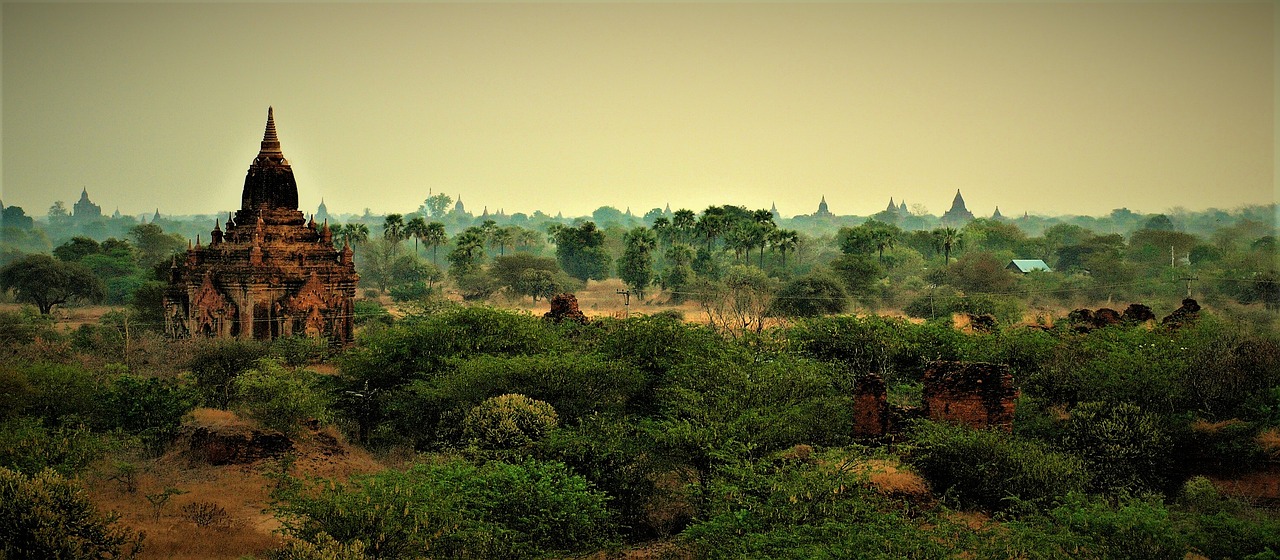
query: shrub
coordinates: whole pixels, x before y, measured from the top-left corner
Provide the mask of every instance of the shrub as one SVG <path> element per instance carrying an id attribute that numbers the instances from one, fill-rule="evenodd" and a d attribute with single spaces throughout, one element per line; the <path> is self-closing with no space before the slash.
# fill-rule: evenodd
<path id="1" fill-rule="evenodd" d="M 201 341 L 197 344 L 188 364 L 196 380 L 196 385 L 207 404 L 214 407 L 227 408 L 234 392 L 232 381 L 240 373 L 255 366 L 258 360 L 267 356 L 268 348 L 262 342 L 237 339 L 214 338 Z"/>
<path id="2" fill-rule="evenodd" d="M 269 353 L 273 357 L 280 359 L 284 364 L 293 367 L 300 366 L 321 361 L 329 355 L 330 349 L 326 339 L 301 335 L 278 338 L 271 342 Z"/>
<path id="3" fill-rule="evenodd" d="M 157 452 L 177 434 L 183 416 L 194 407 L 198 397 L 191 388 L 153 377 L 139 377 L 126 374 L 118 377 L 109 384 L 102 399 L 99 414 L 101 426 L 110 429 L 121 429 L 129 433 L 138 435 Z"/>
<path id="4" fill-rule="evenodd" d="M 107 451 L 109 444 L 105 438 L 94 434 L 84 425 L 63 425 L 47 428 L 39 418 L 20 417 L 0 423 L 0 466 L 28 474 L 36 474 L 48 468 L 65 475 L 72 475 L 83 470 Z"/>
<path id="5" fill-rule="evenodd" d="M 561 463 L 528 461 L 518 464 L 491 462 L 481 467 L 458 461 L 435 465 L 416 465 L 405 471 L 390 470 L 372 475 L 355 477 L 348 483 L 316 480 L 308 484 L 286 484 L 275 495 L 274 509 L 289 534 L 312 543 L 325 542 L 324 533 L 349 546 L 366 542 L 365 553 L 376 558 L 417 558 L 425 550 L 438 557 L 524 558 L 546 556 L 552 552 L 592 551 L 611 539 L 613 532 L 605 505 L 607 497 Z"/>
<path id="6" fill-rule="evenodd" d="M 1072 455 L 1054 452 L 1039 443 L 996 431 L 982 430 L 925 421 L 916 423 L 910 438 L 916 446 L 907 457 L 933 484 L 937 492 L 952 498 L 967 507 L 975 506 L 994 511 L 1008 508 L 1020 501 L 1039 506 L 1047 506 L 1056 498 L 1073 491 L 1082 491 L 1089 480 L 1084 463 Z"/>
<path id="7" fill-rule="evenodd" d="M 1079 455 L 1085 460 L 1093 474 L 1093 487 L 1103 491 L 1136 493 L 1143 491 L 1162 489 L 1169 479 L 1172 447 L 1171 439 L 1160 418 L 1130 403 L 1089 402 L 1080 404 L 1071 410 L 1071 416 L 1064 427 L 1063 444 L 1065 448 Z"/>
<path id="8" fill-rule="evenodd" d="M 528 448 L 535 442 L 545 437 L 558 423 L 556 412 L 551 405 L 519 394 L 507 394 L 487 399 L 469 411 L 463 421 L 463 437 L 470 443 L 484 449 L 496 449 L 507 450 Z"/>
<path id="9" fill-rule="evenodd" d="M 116 524 L 116 514 L 101 514 L 96 510 L 80 485 L 51 470 L 45 470 L 30 476 L 0 466 L 0 527 L 5 535 L 0 541 L 0 557 L 17 559 L 30 558 L 135 558 L 141 549 L 142 536 Z"/>
<path id="10" fill-rule="evenodd" d="M 272 359 L 264 359 L 259 361 L 256 367 L 240 374 L 234 381 L 237 403 L 247 415 L 266 427 L 286 433 L 294 433 L 302 422 L 313 419 L 327 421 L 330 401 L 328 395 L 319 388 L 318 374 L 300 369 L 287 369 Z"/>
<path id="11" fill-rule="evenodd" d="M 366 295 L 366 299 L 359 299 L 354 302 L 353 306 L 354 324 L 357 326 L 365 326 L 371 324 L 380 324 L 385 326 L 389 326 L 393 324 L 394 320 L 389 311 L 376 300 L 376 291 L 373 297 Z"/>

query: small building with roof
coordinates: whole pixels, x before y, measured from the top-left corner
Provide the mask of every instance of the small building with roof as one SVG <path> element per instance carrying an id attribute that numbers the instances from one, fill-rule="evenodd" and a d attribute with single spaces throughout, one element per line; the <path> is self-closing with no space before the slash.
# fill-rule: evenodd
<path id="1" fill-rule="evenodd" d="M 1052 272 L 1052 270 L 1042 259 L 1014 259 L 1006 266 L 1006 270 L 1017 272 L 1024 274 L 1035 271 Z"/>

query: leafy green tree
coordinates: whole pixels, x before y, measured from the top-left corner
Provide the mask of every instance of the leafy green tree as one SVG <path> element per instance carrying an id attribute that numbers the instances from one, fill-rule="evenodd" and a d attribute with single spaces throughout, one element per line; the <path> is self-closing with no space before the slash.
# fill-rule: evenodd
<path id="1" fill-rule="evenodd" d="M 652 284 L 654 275 L 652 266 L 653 260 L 652 253 L 656 247 L 656 237 L 650 229 L 643 227 L 637 227 L 626 234 L 624 238 L 626 246 L 621 260 L 618 264 L 618 275 L 627 285 L 632 292 L 640 299 L 644 299 L 646 289 Z"/>
<path id="2" fill-rule="evenodd" d="M 160 451 L 177 435 L 183 416 L 195 406 L 198 397 L 192 388 L 154 377 L 142 377 L 125 374 L 111 380 L 103 397 L 99 413 L 103 427 L 110 429 L 121 429 L 129 433 L 139 435 L 152 451 Z"/>
<path id="3" fill-rule="evenodd" d="M 139 265 L 143 270 L 153 270 L 159 265 L 167 264 L 174 255 L 184 250 L 189 242 L 179 234 L 173 233 L 166 234 L 159 225 L 152 223 L 150 224 L 140 224 L 130 229 L 129 234 L 138 253 Z"/>
<path id="4" fill-rule="evenodd" d="M 881 277 L 883 271 L 876 261 L 867 256 L 856 254 L 846 254 L 830 262 L 830 267 L 834 274 L 842 280 L 850 293 L 856 296 L 870 291 L 875 281 Z"/>
<path id="5" fill-rule="evenodd" d="M 207 405 L 219 408 L 227 408 L 235 393 L 234 379 L 243 372 L 255 367 L 259 359 L 267 357 L 268 349 L 262 342 L 249 340 L 213 338 L 201 341 L 196 345 L 187 366 L 192 372 L 198 389 Z"/>
<path id="6" fill-rule="evenodd" d="M 0 557 L 19 559 L 32 558 L 136 558 L 142 547 L 143 536 L 116 524 L 117 514 L 99 514 L 80 483 L 50 470 L 28 475 L 0 467 L 0 527 L 4 528 L 5 539 L 0 539 Z"/>
<path id="7" fill-rule="evenodd" d="M 427 209 L 429 213 L 429 217 L 436 219 L 440 219 L 444 217 L 448 211 L 449 207 L 453 200 L 450 196 L 442 193 L 436 194 L 429 197 L 424 201 L 424 205 Z"/>
<path id="8" fill-rule="evenodd" d="M 613 536 L 604 494 L 560 463 L 528 460 L 518 464 L 491 462 L 479 467 L 458 461 L 432 465 L 415 465 L 405 471 L 388 470 L 372 475 L 357 476 L 347 483 L 322 480 L 283 484 L 273 508 L 288 534 L 314 544 L 331 538 L 341 543 L 366 543 L 363 553 L 375 558 L 396 559 L 418 558 L 425 550 L 436 556 L 456 558 L 534 558 L 597 550 Z"/>
<path id="9" fill-rule="evenodd" d="M 525 253 L 518 253 L 511 255 L 496 257 L 490 268 L 490 273 L 500 285 L 514 294 L 533 297 L 535 302 L 540 297 L 549 297 L 561 291 L 566 283 L 560 278 L 562 274 L 553 258 L 536 256 Z"/>
<path id="10" fill-rule="evenodd" d="M 788 282 L 779 290 L 774 302 L 772 314 L 788 317 L 812 317 L 843 312 L 848 305 L 848 296 L 841 281 L 825 271 L 819 271 Z"/>
<path id="11" fill-rule="evenodd" d="M 1016 287 L 1018 279 L 1013 273 L 1005 268 L 1006 263 L 999 260 L 989 252 L 981 251 L 967 252 L 956 264 L 936 271 L 937 277 L 929 276 L 935 283 L 953 285 L 968 293 L 1009 293 Z"/>
<path id="12" fill-rule="evenodd" d="M 336 246 L 346 245 L 350 247 L 354 247 L 369 241 L 370 233 L 368 226 L 362 223 L 352 222 L 335 228 L 336 233 L 334 240 Z"/>
<path id="13" fill-rule="evenodd" d="M 1063 444 L 1065 448 L 1083 457 L 1093 473 L 1093 485 L 1101 491 L 1133 493 L 1162 489 L 1169 479 L 1173 450 L 1170 437 L 1160 418 L 1131 403 L 1086 402 L 1074 407 L 1064 429 Z"/>
<path id="14" fill-rule="evenodd" d="M 100 253 L 101 247 L 97 241 L 87 237 L 81 236 L 75 236 L 71 240 L 53 249 L 53 255 L 64 262 L 77 262 L 86 256 Z"/>
<path id="15" fill-rule="evenodd" d="M 786 268 L 786 256 L 787 252 L 793 252 L 797 249 L 799 242 L 799 235 L 795 230 L 775 229 L 770 232 L 768 240 L 769 245 L 780 253 L 783 268 Z"/>
<path id="16" fill-rule="evenodd" d="M 14 291 L 17 300 L 31 302 L 37 306 L 41 314 L 48 315 L 54 306 L 73 301 L 100 302 L 106 297 L 105 284 L 86 267 L 78 263 L 60 261 L 48 255 L 34 254 L 15 260 L 0 268 L 0 288 Z"/>
<path id="17" fill-rule="evenodd" d="M 776 282 L 759 269 L 735 264 L 727 270 L 721 281 L 704 281 L 695 286 L 696 297 L 711 325 L 734 338 L 739 338 L 748 333 L 760 333 L 763 329 L 777 289 Z"/>
<path id="18" fill-rule="evenodd" d="M 607 277 L 612 259 L 604 248 L 605 240 L 604 232 L 598 229 L 594 222 L 588 221 L 575 227 L 569 226 L 558 228 L 554 234 L 557 260 L 561 268 L 571 276 L 585 282 L 590 279 L 602 280 Z"/>

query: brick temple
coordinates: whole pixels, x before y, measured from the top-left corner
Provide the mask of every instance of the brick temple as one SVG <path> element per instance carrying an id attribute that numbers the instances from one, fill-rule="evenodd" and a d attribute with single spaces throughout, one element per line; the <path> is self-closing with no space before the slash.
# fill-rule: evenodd
<path id="1" fill-rule="evenodd" d="M 182 260 L 174 259 L 164 300 L 167 333 L 175 337 L 204 336 L 268 340 L 295 335 L 328 338 L 332 344 L 348 344 L 353 338 L 353 300 L 358 276 L 354 268 L 350 246 L 335 249 L 327 221 L 318 226 L 313 218 L 308 221 L 298 209 L 298 192 L 292 169 L 282 154 L 272 111 L 270 107 L 260 150 L 248 169 L 243 189 L 241 208 L 223 224 L 216 220 L 207 246 L 198 238 Z"/>

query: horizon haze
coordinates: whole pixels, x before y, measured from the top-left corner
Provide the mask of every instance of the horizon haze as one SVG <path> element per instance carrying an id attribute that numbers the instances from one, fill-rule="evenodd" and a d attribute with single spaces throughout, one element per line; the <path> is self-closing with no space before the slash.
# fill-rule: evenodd
<path id="1" fill-rule="evenodd" d="M 1102 215 L 1117 207 L 1159 213 L 1178 206 L 1197 210 L 1276 202 L 1276 6 L 1260 3 L 781 4 L 3 4 L 3 202 L 42 217 L 55 200 L 71 205 L 84 187 L 106 213 L 207 214 L 239 207 L 245 172 L 259 146 L 268 106 L 274 106 L 281 145 L 296 174 L 302 210 L 320 202 L 341 213 L 414 211 L 432 191 L 462 197 L 469 210 L 584 215 L 605 204 L 640 215 L 654 207 L 701 209 L 716 203 L 778 209 L 785 216 L 812 213 L 823 196 L 835 214 L 870 215 L 892 199 L 942 214 L 959 188 L 973 213 Z"/>

